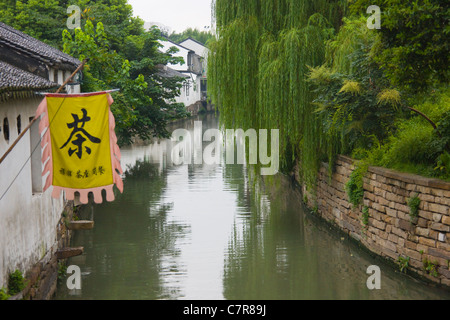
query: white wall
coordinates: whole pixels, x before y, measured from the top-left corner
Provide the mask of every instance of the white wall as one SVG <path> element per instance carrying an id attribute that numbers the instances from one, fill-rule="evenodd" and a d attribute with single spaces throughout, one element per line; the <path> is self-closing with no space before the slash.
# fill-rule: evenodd
<path id="1" fill-rule="evenodd" d="M 53 81 L 57 80 L 58 85 L 62 85 L 66 79 L 67 79 L 71 76 L 72 72 L 70 71 L 63 71 L 52 68 L 49 68 L 49 81 Z M 81 91 L 81 87 L 78 83 L 78 85 L 72 85 L 74 86 L 68 85 L 66 87 L 66 92 L 69 94 L 73 94 L 80 93 Z"/>
<path id="2" fill-rule="evenodd" d="M 202 57 L 206 58 L 208 53 L 208 49 L 206 47 L 191 39 L 187 39 L 182 42 L 180 42 L 180 45 L 195 52 L 198 55 Z"/>
<path id="3" fill-rule="evenodd" d="M 184 59 L 184 64 L 179 63 L 174 65 L 168 65 L 169 68 L 179 71 L 187 71 L 188 69 L 188 64 L 187 66 L 188 60 L 188 56 L 189 50 L 185 48 L 179 46 L 169 41 L 161 40 L 159 40 L 162 46 L 160 49 L 163 52 L 167 52 L 171 47 L 175 47 L 179 49 L 179 51 L 172 56 L 181 57 Z"/>
<path id="4" fill-rule="evenodd" d="M 187 107 L 201 100 L 201 78 L 202 77 L 190 72 L 182 72 L 189 76 L 190 87 L 187 95 L 184 85 L 181 89 L 181 95 L 175 98 L 177 103 L 184 103 L 186 107 Z M 177 71 L 186 71 L 188 68 L 187 64 L 188 60 L 188 55 L 190 51 L 196 51 L 191 48 L 185 48 L 169 41 L 159 40 L 163 47 L 159 49 L 164 52 L 168 50 L 172 47 L 177 47 L 180 51 L 172 55 L 176 56 L 181 57 L 185 60 L 185 64 L 168 65 L 168 67 Z"/>
<path id="5" fill-rule="evenodd" d="M 16 269 L 25 272 L 44 257 L 49 259 L 52 251 L 56 250 L 57 242 L 56 227 L 60 218 L 64 205 L 63 199 L 51 199 L 51 188 L 44 193 L 38 192 L 33 194 L 32 185 L 32 173 L 31 164 L 32 160 L 31 153 L 31 132 L 37 132 L 37 126 L 27 132 L 7 157 L 0 165 L 0 288 L 7 286 L 8 275 Z M 4 141 L 3 128 L 0 134 L 0 155 L 3 155 L 18 136 L 16 120 L 18 115 L 21 115 L 22 131 L 29 123 L 29 118 L 33 117 L 41 98 L 32 98 L 28 99 L 16 100 L 0 104 L 0 120 L 3 127 L 3 120 L 6 116 L 9 121 L 10 137 L 9 142 Z M 38 177 L 42 183 L 42 178 L 39 173 L 42 167 L 34 166 L 35 173 L 34 178 Z M 41 150 L 39 145 L 35 152 L 40 154 Z M 39 137 L 34 136 L 34 140 L 39 141 Z M 37 155 L 38 165 L 41 158 Z"/>
<path id="6" fill-rule="evenodd" d="M 195 52 L 195 53 L 203 58 L 203 71 L 204 69 L 203 76 L 207 77 L 206 76 L 207 72 L 207 67 L 208 55 L 209 51 L 206 47 L 191 39 L 187 39 L 182 42 L 180 42 L 180 45 Z"/>
<path id="7" fill-rule="evenodd" d="M 188 80 L 190 81 L 190 87 L 188 91 L 188 94 L 186 94 L 185 86 L 184 85 L 181 89 L 181 95 L 175 98 L 176 102 L 179 103 L 184 103 L 186 107 L 187 107 L 201 100 L 201 89 L 200 84 L 201 76 L 195 75 L 197 74 L 187 73 L 190 77 Z"/>

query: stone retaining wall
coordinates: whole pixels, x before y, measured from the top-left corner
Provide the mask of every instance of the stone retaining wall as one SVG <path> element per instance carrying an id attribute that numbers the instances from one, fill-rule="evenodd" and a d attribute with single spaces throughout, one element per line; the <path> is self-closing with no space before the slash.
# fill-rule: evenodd
<path id="1" fill-rule="evenodd" d="M 29 270 L 25 273 L 26 282 L 26 286 L 24 290 L 15 296 L 11 297 L 10 300 L 50 300 L 56 291 L 59 269 L 59 263 L 65 263 L 65 261 L 59 261 L 56 254 L 57 250 L 67 247 L 70 243 L 72 232 L 67 227 L 67 222 L 72 220 L 74 214 L 73 209 L 73 201 L 67 201 L 63 212 L 56 228 L 56 241 L 52 249 L 48 251 L 44 257 Z"/>
<path id="2" fill-rule="evenodd" d="M 303 191 L 309 206 L 325 219 L 335 224 L 342 230 L 361 243 L 371 251 L 398 264 L 399 256 L 403 262 L 409 260 L 407 269 L 427 278 L 432 281 L 450 287 L 450 183 L 441 180 L 424 178 L 416 175 L 401 173 L 383 168 L 370 167 L 364 181 L 364 196 L 362 204 L 354 208 L 348 199 L 345 187 L 354 168 L 354 161 L 348 157 L 340 156 L 337 160 L 335 172 L 330 179 L 327 164 L 322 164 L 320 171 L 316 194 L 309 193 L 304 186 Z M 420 200 L 418 215 L 415 219 L 411 218 L 408 200 L 416 195 Z M 368 212 L 369 216 L 367 226 L 363 221 L 363 211 Z"/>

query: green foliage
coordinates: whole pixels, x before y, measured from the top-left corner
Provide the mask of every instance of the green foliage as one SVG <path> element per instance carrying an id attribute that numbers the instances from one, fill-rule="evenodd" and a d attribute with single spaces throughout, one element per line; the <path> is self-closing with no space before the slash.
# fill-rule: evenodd
<path id="1" fill-rule="evenodd" d="M 415 196 L 411 197 L 408 201 L 408 205 L 410 209 L 410 217 L 411 221 L 418 217 L 419 206 L 420 206 L 421 201 L 417 193 Z"/>
<path id="2" fill-rule="evenodd" d="M 69 15 L 66 13 L 69 5 L 77 5 L 82 11 L 81 18 L 82 29 L 86 22 L 90 21 L 94 23 L 100 22 L 104 25 L 106 34 L 111 41 L 112 50 L 119 50 L 123 45 L 123 39 L 130 34 L 136 35 L 142 33 L 144 23 L 141 19 L 133 17 L 132 7 L 128 4 L 128 0 L 99 0 L 95 1 L 85 0 L 20 0 L 16 1 L 7 1 L 0 5 L 0 13 L 1 21 L 38 39 L 58 48 L 62 48 L 61 34 L 66 27 L 66 22 Z M 74 31 L 70 31 L 73 35 Z"/>
<path id="3" fill-rule="evenodd" d="M 169 53 L 160 53 L 157 41 L 162 33 L 154 27 L 148 32 L 144 31 L 142 19 L 133 17 L 132 7 L 127 0 L 101 0 L 97 1 L 83 0 L 28 0 L 26 1 L 9 1 L 0 3 L 0 16 L 2 21 L 81 60 L 91 58 L 83 71 L 82 92 L 88 92 L 119 88 L 120 92 L 112 94 L 115 101 L 111 108 L 116 120 L 116 128 L 120 144 L 131 143 L 133 136 L 148 139 L 152 137 L 168 137 L 169 135 L 165 127 L 169 120 L 187 116 L 184 105 L 175 102 L 175 98 L 180 92 L 182 80 L 178 78 L 167 79 L 160 76 L 158 67 L 180 61 Z M 77 5 L 81 10 L 81 28 L 73 30 L 66 30 L 67 10 L 69 5 Z"/>
<path id="4" fill-rule="evenodd" d="M 174 103 L 174 99 L 179 93 L 181 86 L 181 79 L 177 78 L 168 79 L 158 75 L 157 65 L 161 64 L 176 63 L 179 59 L 158 51 L 159 45 L 157 41 L 160 33 L 156 28 L 139 36 L 130 36 L 126 38 L 127 48 L 122 55 L 110 49 L 110 43 L 102 23 L 98 22 L 94 30 L 93 22 L 87 21 L 84 30 L 76 29 L 74 37 L 65 29 L 63 33 L 64 51 L 80 59 L 90 58 L 89 62 L 84 71 L 83 91 L 96 91 L 117 88 L 121 88 L 120 92 L 112 94 L 115 101 L 111 108 L 116 120 L 116 129 L 118 133 L 120 145 L 130 143 L 133 137 L 137 136 L 144 140 L 153 137 L 168 137 L 169 135 L 165 127 L 168 120 L 188 115 L 183 104 Z M 128 61 L 127 57 L 134 60 Z"/>
<path id="5" fill-rule="evenodd" d="M 174 32 L 167 37 L 172 41 L 176 43 L 178 43 L 185 40 L 189 38 L 191 38 L 201 43 L 206 45 L 209 41 L 213 39 L 214 37 L 211 32 L 207 31 L 201 31 L 197 29 L 189 28 L 187 29 L 180 33 L 178 33 Z"/>
<path id="6" fill-rule="evenodd" d="M 438 263 L 437 261 L 433 261 L 433 262 L 427 259 L 426 258 L 423 262 L 423 268 L 426 273 L 434 277 L 439 277 L 439 274 L 437 270 Z"/>
<path id="7" fill-rule="evenodd" d="M 9 275 L 8 284 L 8 294 L 12 296 L 13 296 L 21 292 L 26 286 L 26 281 L 21 271 L 19 270 L 15 270 L 14 272 Z"/>
<path id="8" fill-rule="evenodd" d="M 437 163 L 437 167 L 436 165 L 435 170 L 437 170 L 441 173 L 443 173 L 446 175 L 450 175 L 450 154 L 447 152 L 446 152 L 439 156 Z"/>
<path id="9" fill-rule="evenodd" d="M 388 0 L 381 0 L 376 3 L 381 9 L 381 29 L 379 30 L 380 38 L 376 48 L 375 60 L 384 68 L 387 75 L 391 80 L 394 86 L 402 88 L 412 92 L 418 90 L 425 90 L 439 81 L 445 83 L 449 78 L 449 66 L 448 44 L 450 40 L 449 26 L 450 8 L 445 1 L 437 0 L 408 1 Z M 369 0 L 355 0 L 350 6 L 351 11 L 357 15 L 365 14 L 367 7 L 375 3 Z"/>
<path id="10" fill-rule="evenodd" d="M 369 222 L 369 208 L 366 206 L 364 206 L 362 210 L 362 223 L 366 226 L 368 226 Z"/>
<path id="11" fill-rule="evenodd" d="M 397 103 L 398 95 L 393 100 L 392 93 L 397 91 L 387 89 L 388 83 L 378 65 L 370 59 L 371 49 L 376 40 L 376 34 L 370 32 L 364 19 L 344 19 L 344 24 L 336 37 L 327 43 L 326 61 L 321 67 L 311 69 L 309 80 L 316 95 L 314 102 L 316 106 L 315 112 L 321 117 L 323 129 L 320 133 L 325 141 L 323 151 L 327 155 L 329 163 L 333 164 L 335 156 L 340 153 L 349 154 L 355 150 L 365 148 L 370 149 L 383 143 L 395 126 L 395 120 L 399 113 L 393 105 Z M 319 70 L 327 77 L 319 77 Z"/>
<path id="12" fill-rule="evenodd" d="M 401 256 L 399 256 L 398 259 L 398 263 L 400 271 L 401 272 L 405 272 L 406 274 L 406 271 L 409 267 L 410 257 L 407 257 L 405 258 Z"/>
<path id="13" fill-rule="evenodd" d="M 315 101 L 316 111 L 323 119 L 323 134 L 326 142 L 325 147 L 329 163 L 333 164 L 335 155 L 339 153 L 352 155 L 359 159 L 366 159 L 371 164 L 443 179 L 449 179 L 445 150 L 449 150 L 450 136 L 449 106 L 450 106 L 448 86 L 443 84 L 435 88 L 431 94 L 417 95 L 404 94 L 391 86 L 391 81 L 385 74 L 385 70 L 375 59 L 379 36 L 365 26 L 366 18 L 350 19 L 345 17 L 343 26 L 333 41 L 329 41 L 327 47 L 327 60 L 323 66 L 312 68 L 309 79 L 317 95 Z M 436 131 L 425 118 L 406 109 L 405 105 L 411 105 L 439 125 Z"/>
<path id="14" fill-rule="evenodd" d="M 6 288 L 0 288 L 0 301 L 3 300 L 7 300 L 11 297 L 8 293 Z"/>
<path id="15" fill-rule="evenodd" d="M 345 185 L 346 191 L 350 202 L 355 207 L 359 205 L 363 199 L 364 195 L 364 189 L 363 185 L 364 185 L 363 179 L 367 171 L 368 167 L 362 163 L 357 165 L 355 169 L 351 174 L 349 180 Z"/>
<path id="16" fill-rule="evenodd" d="M 67 272 L 67 266 L 65 262 L 63 261 L 59 261 L 58 264 L 58 278 L 59 280 L 63 280 L 66 276 Z"/>
<path id="17" fill-rule="evenodd" d="M 396 123 L 393 132 L 378 152 L 377 158 L 372 164 L 431 177 L 435 177 L 448 180 L 450 177 L 449 164 L 446 155 L 448 154 L 447 149 L 450 137 L 449 123 L 450 105 L 449 94 L 448 90 L 436 92 L 413 107 L 426 114 L 438 125 L 436 131 L 423 117 L 413 114 L 405 119 L 399 119 Z"/>
<path id="18" fill-rule="evenodd" d="M 280 130 L 280 149 L 282 170 L 289 171 L 295 159 L 301 157 L 301 177 L 310 187 L 314 186 L 321 157 L 322 137 L 320 133 L 322 129 L 320 118 L 315 114 L 312 102 L 314 95 L 307 80 L 308 68 L 321 66 L 325 57 L 325 41 L 331 37 L 345 10 L 345 1 L 268 0 L 264 1 L 219 0 L 215 1 L 215 15 L 219 36 L 210 46 L 208 73 L 210 96 L 218 107 L 224 124 L 233 127 L 256 128 L 272 128 Z"/>
<path id="19" fill-rule="evenodd" d="M 367 29 L 367 6 L 374 4 L 367 0 L 348 1 L 352 13 L 347 16 L 347 1 L 251 0 L 216 0 L 214 4 L 218 35 L 211 45 L 211 54 L 209 58 L 209 90 L 214 102 L 219 108 L 223 122 L 226 126 L 280 129 L 280 151 L 282 171 L 289 171 L 297 158 L 300 165 L 300 176 L 310 190 L 314 190 L 320 161 L 328 159 L 331 174 L 337 154 L 352 155 L 364 161 L 364 166 L 376 165 L 445 179 L 449 178 L 450 150 L 450 116 L 448 96 L 448 51 L 447 47 L 448 39 L 448 8 L 436 0 L 416 1 L 408 4 L 395 0 L 383 0 L 378 4 L 382 10 L 382 30 Z M 363 193 L 361 175 L 356 172 L 347 187 L 352 203 L 359 204 Z M 410 106 L 423 114 L 414 113 Z M 425 90 L 420 95 L 416 89 Z M 430 124 L 437 124 L 437 131 Z"/>
<path id="20" fill-rule="evenodd" d="M 17 1 L 11 1 L 0 6 L 0 13 L 1 21 L 7 24 L 47 43 L 56 47 L 60 47 L 61 39 L 61 33 L 65 26 L 67 17 L 65 13 L 66 9 L 62 5 L 59 0 L 19 0 Z"/>

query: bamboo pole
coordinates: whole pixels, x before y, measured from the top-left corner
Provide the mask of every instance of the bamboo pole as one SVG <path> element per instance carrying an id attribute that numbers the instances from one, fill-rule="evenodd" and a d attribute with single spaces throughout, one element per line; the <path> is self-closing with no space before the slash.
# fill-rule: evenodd
<path id="1" fill-rule="evenodd" d="M 33 119 L 28 125 L 21 133 L 11 146 L 8 149 L 5 153 L 0 159 L 0 165 L 8 155 L 22 138 L 25 134 L 38 119 L 38 118 L 34 117 Z M 71 75 L 70 77 L 65 80 L 65 81 L 58 89 L 55 93 L 60 93 L 63 88 L 71 81 L 76 74 L 77 73 L 82 69 L 89 59 L 88 58 L 83 60 L 83 61 L 78 67 Z"/>

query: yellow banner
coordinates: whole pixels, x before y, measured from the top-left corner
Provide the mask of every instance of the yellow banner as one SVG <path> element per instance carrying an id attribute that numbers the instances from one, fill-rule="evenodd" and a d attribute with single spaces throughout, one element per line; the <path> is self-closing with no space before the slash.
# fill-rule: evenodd
<path id="1" fill-rule="evenodd" d="M 87 96 L 77 96 L 68 98 L 61 96 L 52 97 L 51 95 L 47 96 L 48 115 L 51 120 L 50 126 L 53 167 L 52 185 L 60 187 L 75 189 L 90 189 L 113 184 L 113 172 L 111 160 L 110 132 L 109 127 L 109 106 L 107 94 Z"/>

